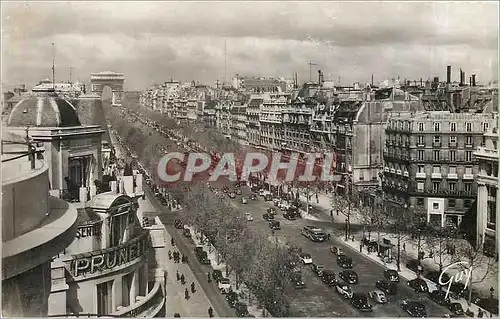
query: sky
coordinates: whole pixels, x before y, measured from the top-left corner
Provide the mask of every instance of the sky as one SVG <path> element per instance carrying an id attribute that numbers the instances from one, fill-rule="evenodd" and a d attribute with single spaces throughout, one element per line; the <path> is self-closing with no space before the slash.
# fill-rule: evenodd
<path id="1" fill-rule="evenodd" d="M 292 78 L 294 73 L 298 73 L 299 82 L 309 81 L 309 62 L 313 62 L 312 77 L 316 80 L 318 68 L 323 71 L 325 79 L 346 84 L 369 82 L 373 73 L 375 82 L 390 78 L 411 79 L 446 77 L 446 65 L 452 65 L 452 80 L 458 80 L 460 67 L 466 72 L 467 79 L 471 73 L 477 74 L 477 81 L 484 83 L 498 78 L 498 2 L 439 2 L 433 3 L 411 2 L 208 2 L 15 2 L 9 3 L 2 1 L 2 84 L 7 87 L 21 83 L 31 87 L 43 78 L 51 78 L 53 49 L 51 43 L 55 43 L 56 81 L 69 80 L 71 66 L 73 70 L 73 78 L 88 83 L 92 72 L 111 71 L 125 73 L 125 90 L 140 90 L 173 78 L 183 81 L 195 80 L 208 84 L 235 76 L 278 76 Z"/>

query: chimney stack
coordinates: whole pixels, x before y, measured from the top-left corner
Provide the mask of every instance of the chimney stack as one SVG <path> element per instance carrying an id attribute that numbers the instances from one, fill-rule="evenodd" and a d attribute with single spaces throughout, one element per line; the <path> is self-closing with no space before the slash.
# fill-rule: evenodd
<path id="1" fill-rule="evenodd" d="M 463 77 L 463 72 L 461 68 L 460 71 L 460 81 L 459 86 L 463 86 L 463 82 L 464 78 Z"/>
<path id="2" fill-rule="evenodd" d="M 452 73 L 451 65 L 448 65 L 447 68 L 447 82 L 448 84 L 451 83 L 451 71 Z"/>
<path id="3" fill-rule="evenodd" d="M 472 86 L 472 78 L 470 75 L 469 80 L 469 86 Z"/>
<path id="4" fill-rule="evenodd" d="M 466 82 L 466 74 L 467 73 L 463 72 L 463 79 L 462 83 L 464 87 L 466 84 L 465 80 Z"/>
<path id="5" fill-rule="evenodd" d="M 476 86 L 476 74 L 472 74 L 472 86 Z"/>

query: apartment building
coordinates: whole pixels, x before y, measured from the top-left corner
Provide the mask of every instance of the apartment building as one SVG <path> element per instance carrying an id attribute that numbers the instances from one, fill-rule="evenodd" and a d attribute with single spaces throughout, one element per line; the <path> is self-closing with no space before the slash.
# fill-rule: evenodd
<path id="1" fill-rule="evenodd" d="M 239 102 L 235 102 L 235 105 L 231 108 L 230 112 L 231 116 L 230 127 L 230 135 L 242 145 L 246 145 L 247 141 L 247 120 L 246 113 L 247 105 Z"/>
<path id="2" fill-rule="evenodd" d="M 261 95 L 251 95 L 250 100 L 246 109 L 246 115 L 248 124 L 247 125 L 247 140 L 250 146 L 255 146 L 260 147 L 260 123 L 259 119 L 261 111 L 261 109 L 264 99 Z"/>
<path id="3" fill-rule="evenodd" d="M 283 132 L 283 118 L 282 109 L 286 108 L 290 101 L 290 94 L 284 93 L 269 93 L 264 96 L 259 116 L 260 130 L 260 144 L 261 146 L 270 150 L 281 150 L 285 144 Z"/>
<path id="4" fill-rule="evenodd" d="M 476 239 L 478 248 L 483 248 L 484 252 L 490 256 L 494 256 L 498 254 L 498 241 L 496 227 L 499 218 L 500 204 L 497 200 L 499 196 L 499 182 L 498 178 L 499 166 L 498 124 L 498 114 L 493 122 L 491 127 L 484 133 L 482 142 L 473 155 L 478 162 L 479 169 L 477 176 L 477 183 L 478 187 L 476 204 L 477 224 L 477 232 Z"/>
<path id="5" fill-rule="evenodd" d="M 231 115 L 230 111 L 232 107 L 234 102 L 231 100 L 222 99 L 224 100 L 219 100 L 215 108 L 216 120 L 217 125 L 217 129 L 227 135 L 230 136 L 231 128 Z"/>
<path id="6" fill-rule="evenodd" d="M 447 224 L 459 225 L 464 215 L 472 206 L 477 194 L 477 184 L 475 180 L 479 168 L 477 159 L 474 155 L 475 148 L 483 142 L 483 133 L 491 127 L 494 120 L 492 114 L 462 113 L 451 113 L 447 111 L 433 111 L 435 112 L 403 113 L 392 113 L 386 128 L 384 160 L 383 189 L 388 210 L 396 215 L 404 207 L 421 208 L 427 212 L 427 221 L 441 227 Z"/>

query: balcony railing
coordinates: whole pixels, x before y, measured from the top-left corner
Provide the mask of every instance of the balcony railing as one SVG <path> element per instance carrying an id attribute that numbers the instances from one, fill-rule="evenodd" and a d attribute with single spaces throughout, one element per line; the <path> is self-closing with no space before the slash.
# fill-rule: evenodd
<path id="1" fill-rule="evenodd" d="M 160 282 L 156 282 L 153 288 L 145 297 L 140 297 L 141 299 L 133 304 L 114 313 L 111 315 L 118 317 L 128 317 L 132 318 L 143 317 L 150 317 L 154 316 L 163 305 L 165 300 Z"/>
<path id="2" fill-rule="evenodd" d="M 474 179 L 474 175 L 472 174 L 463 174 L 462 178 L 465 179 L 469 180 L 473 180 Z"/>
<path id="3" fill-rule="evenodd" d="M 458 163 L 477 164 L 478 160 L 477 159 L 473 157 L 472 159 L 466 159 L 463 157 L 456 157 L 452 159 L 448 157 L 443 157 L 435 158 L 432 156 L 425 156 L 422 158 L 417 157 L 413 156 L 415 157 L 411 157 L 410 161 L 412 162 L 423 163 L 451 163 L 449 164 Z"/>
<path id="4" fill-rule="evenodd" d="M 387 126 L 385 130 L 388 133 L 410 133 L 410 129 L 408 128 L 395 127 Z"/>
<path id="5" fill-rule="evenodd" d="M 409 192 L 413 195 L 418 196 L 438 196 L 442 197 L 461 198 L 475 198 L 476 194 L 470 191 L 458 190 L 446 190 L 442 189 L 436 190 L 427 189 L 419 190 L 418 189 L 415 191 Z"/>
<path id="6" fill-rule="evenodd" d="M 431 175 L 431 178 L 434 179 L 440 179 L 442 178 L 442 174 L 440 172 L 438 173 L 433 172 Z"/>
<path id="7" fill-rule="evenodd" d="M 425 172 L 417 172 L 416 174 L 416 178 L 420 178 L 425 179 L 427 176 Z"/>
<path id="8" fill-rule="evenodd" d="M 384 153 L 383 155 L 385 160 L 386 159 L 393 161 L 401 161 L 406 162 L 410 161 L 410 157 L 408 155 L 404 154 L 397 154 L 385 152 Z"/>
<path id="9" fill-rule="evenodd" d="M 448 173 L 447 176 L 448 179 L 458 179 L 458 175 L 455 173 Z"/>

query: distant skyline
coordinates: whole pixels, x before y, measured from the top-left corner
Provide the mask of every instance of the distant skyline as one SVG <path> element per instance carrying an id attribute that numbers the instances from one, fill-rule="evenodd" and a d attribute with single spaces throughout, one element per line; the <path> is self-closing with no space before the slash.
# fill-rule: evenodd
<path id="1" fill-rule="evenodd" d="M 316 63 L 312 73 L 313 79 L 317 79 L 317 69 L 323 70 L 326 79 L 347 84 L 369 82 L 373 73 L 376 82 L 390 78 L 425 79 L 437 76 L 444 80 L 447 64 L 453 65 L 453 80 L 458 80 L 460 67 L 466 72 L 466 81 L 474 72 L 481 84 L 498 78 L 498 2 L 438 2 L 434 3 L 358 2 L 81 2 L 24 2 L 2 2 L 2 83 L 8 87 L 24 83 L 30 88 L 42 79 L 52 77 L 52 41 L 56 47 L 56 81 L 68 81 L 71 66 L 74 79 L 88 84 L 91 72 L 110 71 L 125 73 L 125 90 L 140 90 L 172 78 L 187 81 L 196 80 L 210 85 L 224 77 L 224 42 L 227 41 L 227 82 L 236 72 L 242 76 L 282 76 L 290 79 L 296 71 L 300 82 L 309 80 L 309 61 Z"/>

